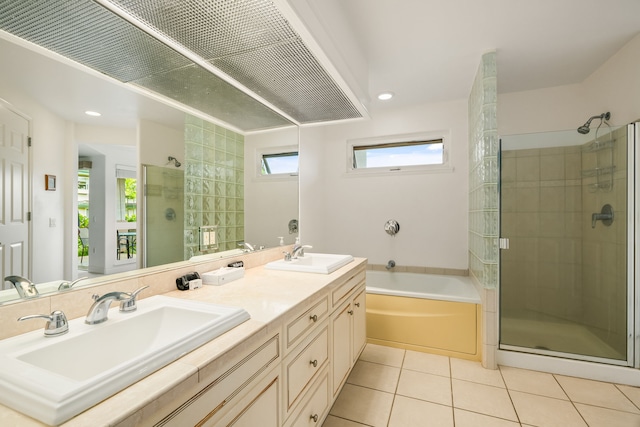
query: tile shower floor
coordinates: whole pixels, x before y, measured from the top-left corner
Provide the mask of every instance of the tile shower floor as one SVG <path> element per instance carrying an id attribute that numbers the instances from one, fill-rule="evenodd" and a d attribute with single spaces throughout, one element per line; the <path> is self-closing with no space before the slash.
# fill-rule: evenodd
<path id="1" fill-rule="evenodd" d="M 506 367 L 495 370 L 483 369 L 481 363 L 375 345 L 367 345 L 322 427 L 359 427 L 363 426 L 386 427 L 572 427 L 640 427 L 640 388 Z"/>

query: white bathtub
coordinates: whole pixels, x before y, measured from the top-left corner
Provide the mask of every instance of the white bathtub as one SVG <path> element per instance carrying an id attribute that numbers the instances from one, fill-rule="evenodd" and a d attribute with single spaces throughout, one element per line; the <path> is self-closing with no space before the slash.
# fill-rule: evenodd
<path id="1" fill-rule="evenodd" d="M 480 348 L 481 299 L 469 277 L 456 276 L 372 271 L 368 270 L 366 286 L 366 311 L 367 339 L 369 343 L 462 358 L 470 360 L 481 360 Z"/>
<path id="2" fill-rule="evenodd" d="M 366 293 L 385 295 L 399 296 L 457 302 L 463 302 L 481 304 L 481 299 L 470 278 L 463 276 L 420 274 L 400 272 L 387 272 L 367 270 L 366 275 Z"/>

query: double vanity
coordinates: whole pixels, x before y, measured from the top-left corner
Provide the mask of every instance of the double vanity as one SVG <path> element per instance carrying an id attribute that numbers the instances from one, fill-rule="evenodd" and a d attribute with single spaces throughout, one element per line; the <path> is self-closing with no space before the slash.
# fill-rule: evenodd
<path id="1" fill-rule="evenodd" d="M 31 314 L 29 306 L 42 305 L 49 299 L 50 309 L 70 312 L 69 332 L 58 337 L 44 338 L 41 328 L 43 324 L 33 320 L 40 329 L 0 341 L 0 394 L 13 396 L 0 405 L 0 425 L 131 426 L 320 426 L 365 344 L 365 259 L 308 254 L 298 270 L 292 267 L 295 260 L 281 268 L 281 248 L 240 255 L 246 267 L 245 277 L 219 286 L 208 286 L 188 291 L 175 290 L 175 279 L 189 270 L 202 273 L 226 265 L 230 260 L 204 261 L 195 265 L 157 271 L 59 295 L 0 307 L 0 314 L 6 319 Z M 119 290 L 130 293 L 143 286 L 150 287 L 140 292 L 135 313 L 120 313 L 116 302 L 109 312 L 107 321 L 97 325 L 86 325 L 84 316 L 91 302 L 90 296 Z M 78 315 L 77 304 L 86 298 L 85 313 Z M 326 272 L 303 270 L 331 265 Z"/>

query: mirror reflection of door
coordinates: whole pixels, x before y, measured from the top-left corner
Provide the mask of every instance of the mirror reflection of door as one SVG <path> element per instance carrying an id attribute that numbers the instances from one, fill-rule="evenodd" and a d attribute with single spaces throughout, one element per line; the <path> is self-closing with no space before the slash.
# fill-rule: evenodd
<path id="1" fill-rule="evenodd" d="M 30 277 L 29 252 L 29 225 L 27 216 L 29 207 L 29 149 L 28 145 L 29 133 L 29 121 L 0 102 L 0 167 L 0 190 L 2 194 L 0 212 L 0 271 L 2 278 L 11 275 Z M 6 284 L 3 279 L 2 289 Z"/>
<path id="2" fill-rule="evenodd" d="M 78 175 L 77 180 L 78 184 L 77 193 L 78 229 L 78 269 L 84 271 L 88 270 L 89 260 L 89 227 L 90 205 L 89 201 L 90 183 L 90 174 L 92 161 L 80 158 L 78 162 Z"/>

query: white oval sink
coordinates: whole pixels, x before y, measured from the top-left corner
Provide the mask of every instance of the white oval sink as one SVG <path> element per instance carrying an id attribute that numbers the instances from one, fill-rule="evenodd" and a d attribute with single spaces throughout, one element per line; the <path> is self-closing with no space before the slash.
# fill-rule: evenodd
<path id="1" fill-rule="evenodd" d="M 57 338 L 45 338 L 41 330 L 0 341 L 0 402 L 48 424 L 59 424 L 119 391 L 250 318 L 245 309 L 161 296 L 154 296 L 138 302 L 138 309 L 132 313 L 119 313 L 117 304 L 109 311 L 109 320 L 99 325 L 86 325 L 83 317 L 69 322 L 69 333 Z"/>
<path id="2" fill-rule="evenodd" d="M 266 264 L 265 268 L 269 269 L 285 271 L 305 272 L 310 273 L 329 274 L 353 261 L 353 256 L 349 255 L 331 254 L 311 253 L 307 253 L 302 257 L 295 258 L 289 261 L 281 260 L 271 262 Z"/>

